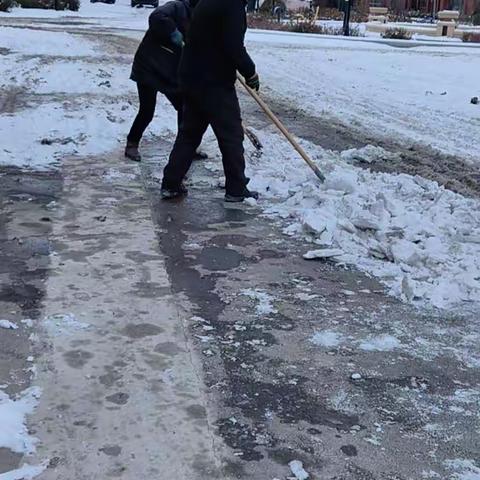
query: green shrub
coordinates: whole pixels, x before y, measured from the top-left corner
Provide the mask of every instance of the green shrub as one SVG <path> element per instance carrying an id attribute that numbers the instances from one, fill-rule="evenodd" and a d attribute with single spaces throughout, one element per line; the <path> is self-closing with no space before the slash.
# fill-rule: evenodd
<path id="1" fill-rule="evenodd" d="M 472 43 L 480 43 L 480 33 L 474 32 L 464 32 L 462 38 L 463 42 Z"/>
<path id="2" fill-rule="evenodd" d="M 473 25 L 478 26 L 480 25 L 480 11 L 476 11 L 472 16 L 472 21 Z"/>
<path id="3" fill-rule="evenodd" d="M 6 12 L 10 10 L 10 9 L 13 5 L 13 0 L 0 0 L 0 11 L 2 12 Z"/>
<path id="4" fill-rule="evenodd" d="M 398 27 L 394 27 L 396 28 L 388 28 L 382 35 L 383 38 L 388 39 L 395 39 L 410 40 L 412 37 L 412 33 L 407 30 L 404 28 Z"/>

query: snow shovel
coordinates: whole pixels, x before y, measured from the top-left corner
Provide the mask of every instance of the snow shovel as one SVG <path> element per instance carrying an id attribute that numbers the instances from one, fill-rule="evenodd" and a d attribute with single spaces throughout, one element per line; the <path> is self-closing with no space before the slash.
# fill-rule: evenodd
<path id="1" fill-rule="evenodd" d="M 269 118 L 281 132 L 300 155 L 303 159 L 310 167 L 318 178 L 322 183 L 325 181 L 325 177 L 314 162 L 310 159 L 306 153 L 298 143 L 288 131 L 286 128 L 255 91 L 248 87 L 243 79 L 237 73 L 237 78 L 246 90 L 259 105 Z"/>
<path id="2" fill-rule="evenodd" d="M 256 150 L 257 156 L 261 156 L 263 148 L 262 144 L 255 133 L 249 128 L 242 123 L 242 125 L 245 135 L 249 140 L 253 146 Z"/>

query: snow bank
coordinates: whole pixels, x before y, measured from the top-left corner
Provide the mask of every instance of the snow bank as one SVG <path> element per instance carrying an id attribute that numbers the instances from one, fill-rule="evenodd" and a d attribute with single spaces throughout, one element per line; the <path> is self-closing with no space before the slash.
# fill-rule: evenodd
<path id="1" fill-rule="evenodd" d="M 326 174 L 326 182 L 321 185 L 308 167 L 275 135 L 267 135 L 257 132 L 264 145 L 264 154 L 261 160 L 250 166 L 251 187 L 259 191 L 266 201 L 260 202 L 265 214 L 273 218 L 280 217 L 287 223 L 283 233 L 292 236 L 300 236 L 323 248 L 340 249 L 344 254 L 333 257 L 334 260 L 353 265 L 376 276 L 389 287 L 390 293 L 405 300 L 443 308 L 447 308 L 462 302 L 477 302 L 480 298 L 480 202 L 451 192 L 431 181 L 402 174 L 374 173 L 354 166 L 342 160 L 342 155 L 327 151 L 304 142 L 304 146 Z"/>

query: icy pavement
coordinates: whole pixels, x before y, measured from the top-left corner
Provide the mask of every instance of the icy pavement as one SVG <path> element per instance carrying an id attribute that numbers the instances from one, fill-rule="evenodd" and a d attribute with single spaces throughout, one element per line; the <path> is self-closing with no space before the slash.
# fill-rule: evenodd
<path id="1" fill-rule="evenodd" d="M 388 478 L 421 479 L 424 471 L 441 480 L 451 480 L 453 474 L 466 474 L 469 460 L 477 469 L 478 381 L 480 359 L 477 315 L 445 310 L 429 313 L 384 295 L 384 290 L 375 279 L 332 262 L 305 261 L 300 254 L 310 247 L 304 236 L 278 235 L 285 220 L 261 215 L 263 199 L 255 206 L 225 208 L 221 203 L 222 191 L 211 189 L 219 180 L 204 165 L 195 164 L 190 180 L 190 195 L 178 204 L 161 202 L 157 194 L 158 151 L 169 147 L 156 142 L 144 150 L 146 157 L 141 167 L 152 195 L 154 221 L 159 224 L 160 245 L 168 260 L 166 265 L 175 291 L 187 297 L 194 314 L 189 320 L 190 333 L 203 359 L 206 383 L 218 418 L 215 428 L 237 458 L 229 468 L 241 473 L 240 478 L 296 478 L 288 465 L 297 460 L 310 478 L 379 479 Z M 456 457 L 455 469 L 448 462 Z"/>

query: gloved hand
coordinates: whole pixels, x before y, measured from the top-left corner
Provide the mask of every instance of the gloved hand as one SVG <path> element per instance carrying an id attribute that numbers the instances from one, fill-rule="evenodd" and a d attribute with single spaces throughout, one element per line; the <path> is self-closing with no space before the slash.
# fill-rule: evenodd
<path id="1" fill-rule="evenodd" d="M 172 44 L 181 48 L 184 46 L 184 39 L 182 33 L 177 29 L 175 29 L 170 36 L 170 40 Z"/>
<path id="2" fill-rule="evenodd" d="M 248 87 L 252 89 L 252 90 L 259 91 L 260 86 L 260 82 L 259 77 L 257 73 L 256 73 L 250 78 L 245 80 Z"/>

